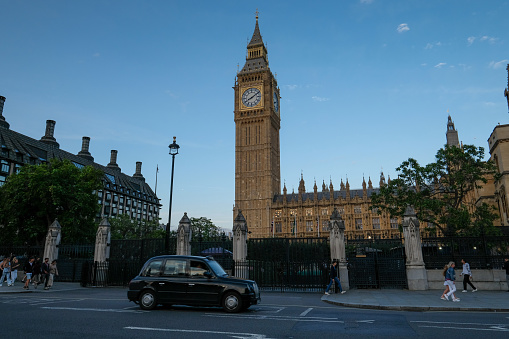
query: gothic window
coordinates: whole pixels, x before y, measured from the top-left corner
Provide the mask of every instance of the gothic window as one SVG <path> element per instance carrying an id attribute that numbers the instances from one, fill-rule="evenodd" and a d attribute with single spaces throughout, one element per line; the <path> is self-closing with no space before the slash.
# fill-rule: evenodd
<path id="1" fill-rule="evenodd" d="M 380 218 L 374 218 L 372 219 L 373 225 L 373 229 L 380 229 Z"/>
<path id="2" fill-rule="evenodd" d="M 370 211 L 374 214 L 378 214 L 378 208 L 372 208 L 372 211 Z"/>
<path id="3" fill-rule="evenodd" d="M 357 230 L 361 230 L 363 229 L 362 222 L 362 218 L 356 218 L 355 221 L 355 229 Z"/>
<path id="4" fill-rule="evenodd" d="M 313 221 L 306 221 L 306 232 L 312 232 L 313 230 Z"/>
<path id="5" fill-rule="evenodd" d="M 398 227 L 398 222 L 397 218 L 391 218 L 390 221 L 390 225 L 391 229 L 397 229 Z"/>
<path id="6" fill-rule="evenodd" d="M 276 210 L 274 213 L 274 218 L 280 218 L 282 214 L 282 210 Z"/>
<path id="7" fill-rule="evenodd" d="M 340 214 L 345 214 L 345 210 L 344 207 L 340 207 L 338 210 Z"/>
<path id="8" fill-rule="evenodd" d="M 307 208 L 306 211 L 306 216 L 312 216 L 313 214 L 312 210 L 311 208 Z"/>
<path id="9" fill-rule="evenodd" d="M 357 205 L 355 206 L 354 207 L 354 213 L 358 214 L 362 213 L 362 211 L 361 206 Z"/>
<path id="10" fill-rule="evenodd" d="M 321 211 L 321 215 L 328 215 L 328 210 L 326 209 L 322 209 Z"/>
<path id="11" fill-rule="evenodd" d="M 291 209 L 290 212 L 290 216 L 295 216 L 293 217 L 297 216 L 297 210 L 295 209 Z"/>
<path id="12" fill-rule="evenodd" d="M 325 220 L 323 221 L 322 222 L 322 231 L 329 231 L 329 221 Z"/>

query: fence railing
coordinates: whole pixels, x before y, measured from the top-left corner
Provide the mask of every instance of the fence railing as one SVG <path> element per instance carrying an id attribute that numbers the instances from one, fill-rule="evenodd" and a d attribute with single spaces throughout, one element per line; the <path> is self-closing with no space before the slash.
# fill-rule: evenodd
<path id="1" fill-rule="evenodd" d="M 461 258 L 470 264 L 471 269 L 501 269 L 505 258 L 509 257 L 509 236 L 482 236 L 480 237 L 426 237 L 422 239 L 422 249 L 424 262 L 427 269 L 442 269 L 447 262 L 454 261 L 457 265 L 461 265 Z"/>

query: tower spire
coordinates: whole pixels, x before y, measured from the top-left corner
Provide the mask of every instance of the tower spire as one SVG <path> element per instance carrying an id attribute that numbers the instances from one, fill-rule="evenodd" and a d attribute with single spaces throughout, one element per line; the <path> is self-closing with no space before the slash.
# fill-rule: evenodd
<path id="1" fill-rule="evenodd" d="M 459 147 L 460 146 L 459 142 L 458 133 L 456 129 L 455 128 L 454 124 L 450 115 L 448 115 L 447 131 L 446 134 L 447 145 Z"/>

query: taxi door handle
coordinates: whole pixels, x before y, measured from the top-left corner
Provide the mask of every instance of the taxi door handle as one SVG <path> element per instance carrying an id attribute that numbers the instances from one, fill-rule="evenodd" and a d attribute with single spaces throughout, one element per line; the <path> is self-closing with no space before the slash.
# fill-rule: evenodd
<path id="1" fill-rule="evenodd" d="M 189 286 L 194 286 L 195 284 L 194 283 L 190 283 L 190 284 L 187 285 Z"/>

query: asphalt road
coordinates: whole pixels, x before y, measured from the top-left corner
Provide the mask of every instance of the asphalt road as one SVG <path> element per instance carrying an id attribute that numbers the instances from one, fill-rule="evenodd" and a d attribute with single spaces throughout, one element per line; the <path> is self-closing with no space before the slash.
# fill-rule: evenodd
<path id="1" fill-rule="evenodd" d="M 339 338 L 380 337 L 401 338 L 417 337 L 472 338 L 482 336 L 493 338 L 509 338 L 509 313 L 431 312 L 409 312 L 351 309 L 326 304 L 320 300 L 321 294 L 309 293 L 262 293 L 262 304 L 251 307 L 246 313 L 228 314 L 218 308 L 160 307 L 152 311 L 143 311 L 136 305 L 127 301 L 125 289 L 115 288 L 99 289 L 80 289 L 65 291 L 51 291 L 47 293 L 17 294 L 0 295 L 0 313 L 3 319 L 0 323 L 0 333 L 3 338 L 109 338 L 286 338 Z"/>

